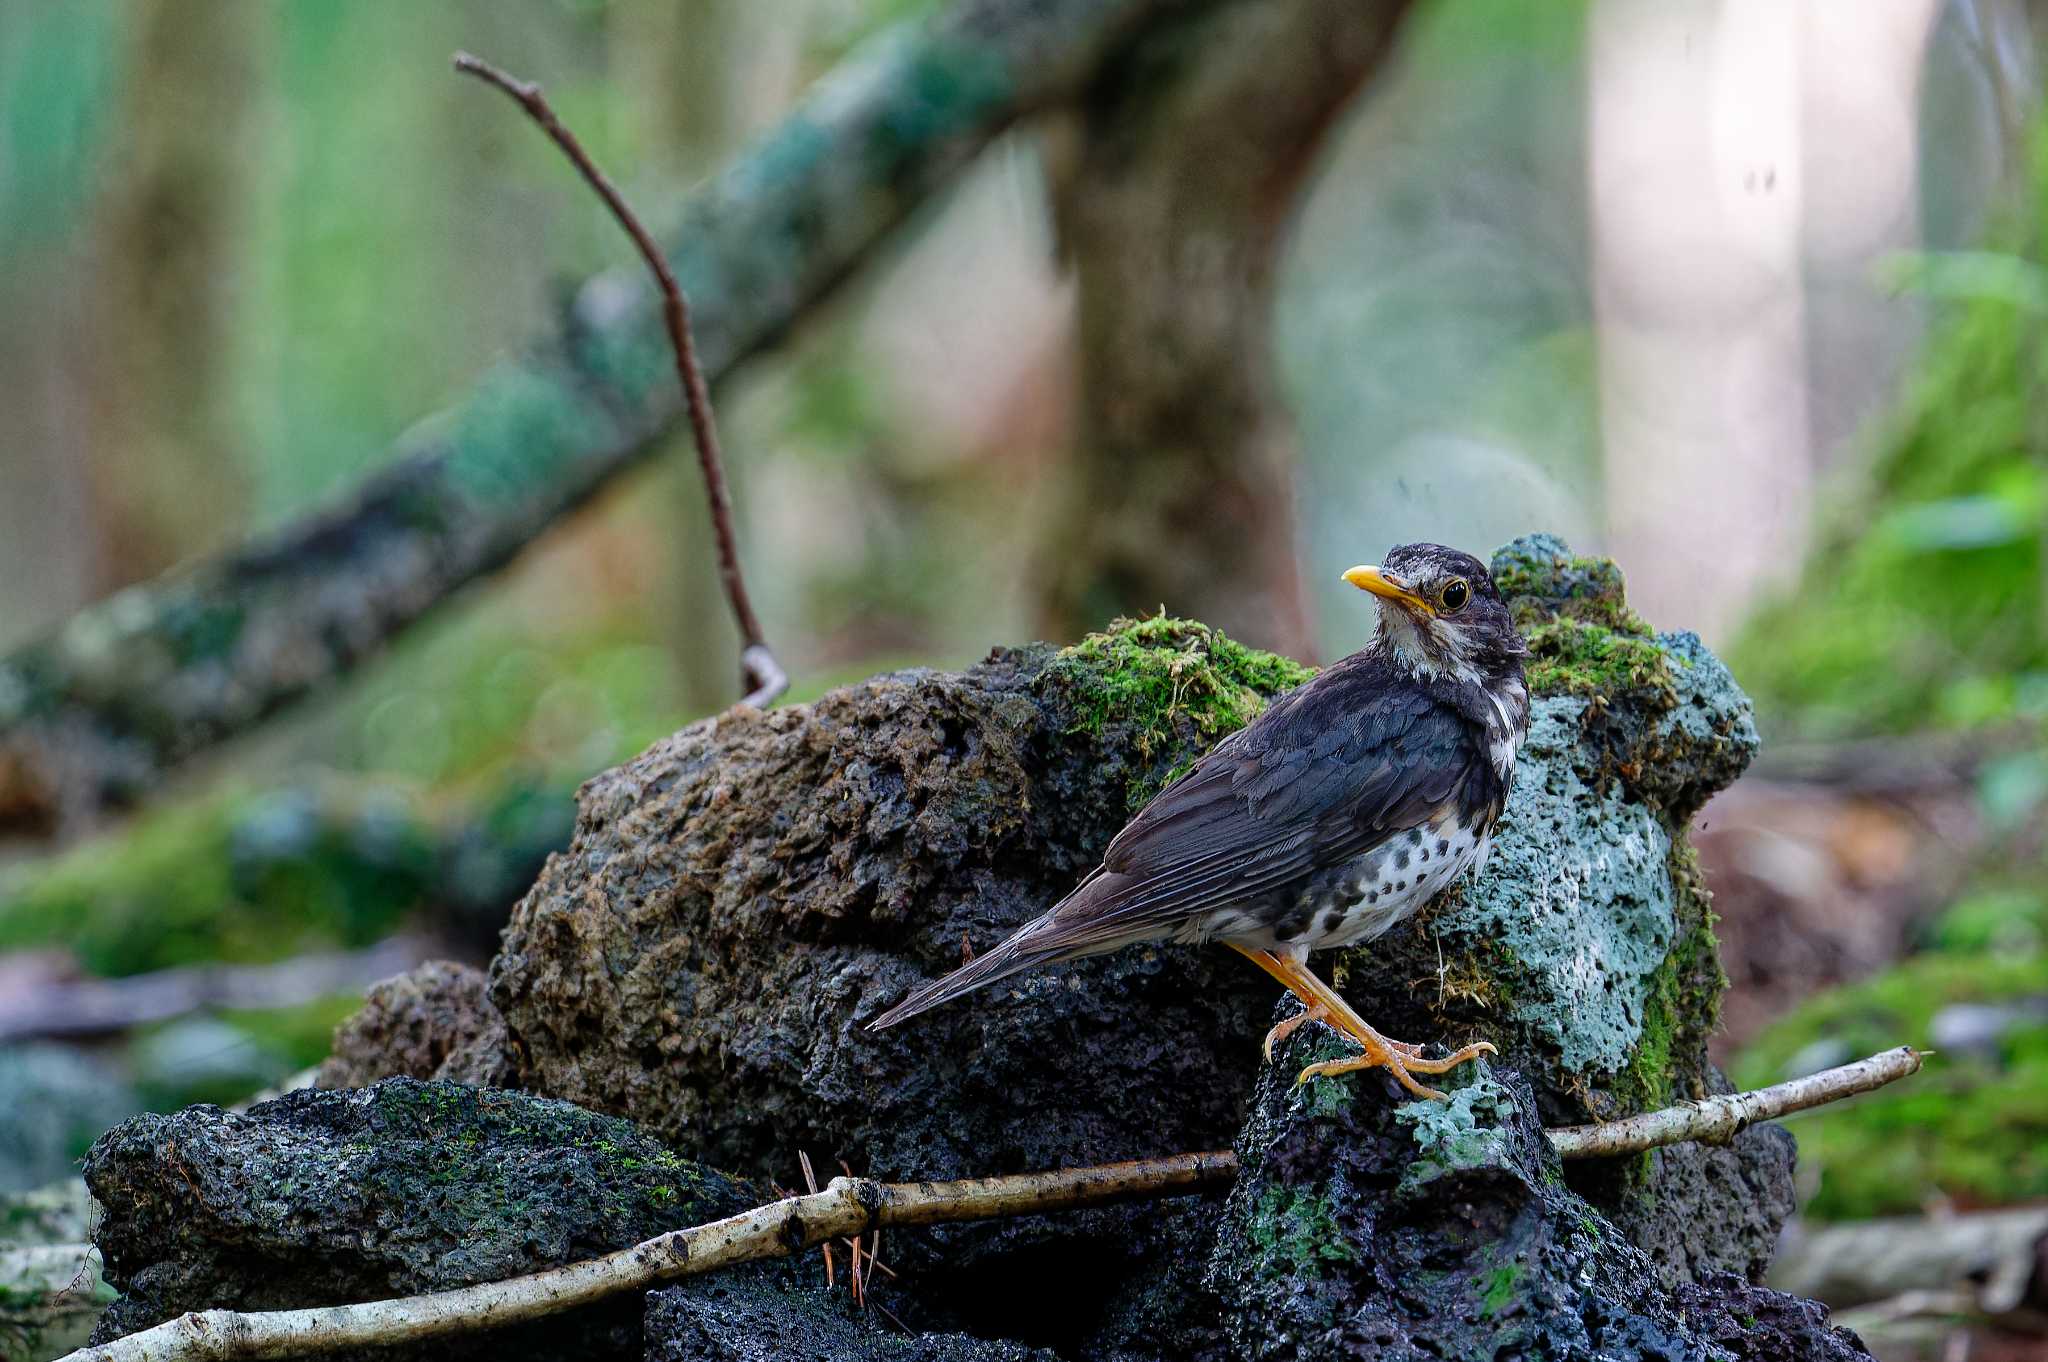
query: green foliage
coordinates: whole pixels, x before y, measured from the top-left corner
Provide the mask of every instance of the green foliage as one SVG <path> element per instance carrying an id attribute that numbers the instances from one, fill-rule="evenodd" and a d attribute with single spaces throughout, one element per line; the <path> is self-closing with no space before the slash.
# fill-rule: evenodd
<path id="1" fill-rule="evenodd" d="M 520 771 L 540 772 L 547 783 L 572 784 L 627 757 L 696 716 L 681 710 L 671 657 L 646 640 L 636 621 L 616 619 L 553 635 L 498 614 L 434 624 L 387 666 L 355 687 L 338 721 L 334 755 L 346 768 L 389 773 L 440 791 L 488 789 Z"/>
<path id="2" fill-rule="evenodd" d="M 2048 443 L 2036 390 L 2048 372 L 2048 294 L 2041 286 L 2048 204 L 2048 139 L 2037 135 L 2030 188 L 1994 235 L 1997 249 L 1960 256 L 1920 257 L 1894 277 L 1939 299 L 1941 321 L 1901 408 L 1881 432 L 1867 490 L 1840 503 L 1795 586 L 1756 615 L 1735 648 L 1736 669 L 1761 702 L 1802 732 L 1821 734 L 1959 726 L 2048 715 L 2048 607 L 2044 592 Z"/>
<path id="3" fill-rule="evenodd" d="M 168 804 L 144 816 L 117 842 L 89 844 L 0 886 L 0 949 L 65 945 L 92 974 L 121 975 L 186 963 L 274 959 L 316 946 L 368 944 L 389 932 L 434 872 L 431 844 L 405 804 L 389 795 L 358 800 L 342 793 L 323 799 L 301 790 L 260 799 L 233 789 L 202 801 Z"/>
<path id="4" fill-rule="evenodd" d="M 1735 648 L 1738 671 L 1781 727 L 1812 736 L 2000 725 L 2015 737 L 1978 775 L 1978 804 L 1991 838 L 1975 866 L 1976 886 L 1923 932 L 1922 953 L 1874 978 L 1818 996 L 1753 1041 L 1735 1071 L 1744 1087 L 1906 1042 L 1929 1047 L 1934 1019 L 1949 1007 L 1970 1007 L 1995 1040 L 1983 1049 L 1944 1045 L 1915 1079 L 1799 1119 L 1802 1161 L 1821 1173 L 1811 1213 L 1833 1219 L 1915 1211 L 1932 1191 L 1972 1204 L 2002 1204 L 2048 1195 L 2048 1020 L 2048 898 L 2041 893 L 2038 843 L 2023 834 L 2048 800 L 2048 747 L 2040 740 L 2048 701 L 2048 441 L 2037 390 L 2048 373 L 2048 138 L 2037 129 L 2028 179 L 1983 252 L 1917 257 L 1894 264 L 1892 282 L 1933 298 L 1938 322 L 1908 393 L 1880 431 L 1864 489 L 1838 502 L 1796 584 L 1755 616 Z"/>
<path id="5" fill-rule="evenodd" d="M 1830 991 L 1782 1019 L 1749 1046 L 1734 1074 L 1744 1088 L 1783 1080 L 1793 1069 L 1868 1054 L 1903 1043 L 1930 1048 L 1932 1021 L 1943 1009 L 1962 1003 L 2007 1010 L 1991 1052 L 1939 1051 L 1920 1075 L 1875 1093 L 1802 1116 L 1796 1124 L 1803 1162 L 1821 1172 L 1809 1213 L 1821 1219 L 1852 1219 L 1917 1211 L 1931 1191 L 1974 1205 L 2008 1204 L 2048 1196 L 2048 1017 L 2038 1005 L 2048 994 L 2048 953 L 2007 948 L 2015 931 L 2037 935 L 2048 918 L 2048 903 L 2037 891 L 2028 902 L 2006 893 L 1966 899 L 1934 926 L 1933 938 L 1959 948 L 1919 955 L 1868 981 Z"/>

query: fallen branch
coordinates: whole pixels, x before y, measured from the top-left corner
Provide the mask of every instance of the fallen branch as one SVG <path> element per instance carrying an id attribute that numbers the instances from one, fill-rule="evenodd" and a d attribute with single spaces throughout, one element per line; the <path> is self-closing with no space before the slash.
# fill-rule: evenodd
<path id="1" fill-rule="evenodd" d="M 1849 1064 L 1762 1089 L 1707 1098 L 1701 1101 L 1644 1113 L 1603 1124 L 1554 1129 L 1545 1132 L 1562 1160 L 1637 1154 L 1666 1145 L 1687 1142 L 1725 1144 L 1753 1124 L 1876 1089 L 1918 1071 L 1924 1056 L 1907 1045 Z"/>
<path id="2" fill-rule="evenodd" d="M 2048 1314 L 2048 1278 L 2040 1270 L 2048 1258 L 2048 1208 L 2035 1206 L 1989 1212 L 1881 1219 L 1822 1226 L 1799 1226 L 1790 1231 L 1769 1269 L 1768 1284 L 1787 1293 L 1821 1299 L 1837 1309 L 1906 1300 L 1918 1293 L 1962 1294 L 1960 1314 L 2003 1321 L 2024 1316 L 2038 1329 Z"/>
<path id="3" fill-rule="evenodd" d="M 412 967 L 431 955 L 431 942 L 401 935 L 360 951 L 315 953 L 270 964 L 187 966 L 113 979 L 76 979 L 14 989 L 0 1001 L 0 1044 L 38 1037 L 73 1037 L 110 1034 L 208 1009 L 264 1009 L 291 1006 L 334 993 L 353 992 Z"/>
<path id="4" fill-rule="evenodd" d="M 128 1337 L 70 1354 L 64 1362 L 169 1362 L 173 1359 L 274 1358 L 416 1342 L 458 1332 L 525 1322 L 609 1296 L 752 1260 L 788 1255 L 823 1242 L 892 1226 L 912 1226 L 1083 1208 L 1126 1199 L 1189 1193 L 1230 1180 L 1236 1161 L 1227 1152 L 1185 1155 L 1051 1172 L 934 1183 L 887 1184 L 868 1179 L 836 1178 L 822 1192 L 788 1198 L 708 1224 L 672 1232 L 606 1256 L 506 1281 L 392 1300 L 298 1310 L 245 1313 L 223 1310 L 191 1312 Z"/>
<path id="5" fill-rule="evenodd" d="M 894 1184 L 849 1177 L 836 1178 L 822 1191 L 790 1197 L 712 1223 L 666 1234 L 600 1258 L 503 1281 L 393 1300 L 277 1312 L 195 1311 L 114 1342 L 70 1354 L 63 1362 L 171 1362 L 175 1359 L 272 1358 L 407 1343 L 468 1330 L 501 1327 L 596 1302 L 606 1296 L 899 1226 L 998 1218 L 1196 1192 L 1231 1180 L 1238 1166 L 1232 1151 L 1216 1151 L 1041 1173 L 953 1181 Z M 1592 1127 L 1570 1127 L 1546 1132 L 1561 1159 L 1630 1154 L 1689 1140 L 1724 1142 L 1755 1122 L 1865 1092 L 1917 1071 L 1922 1057 L 1908 1046 L 1849 1065 L 1759 1091 L 1720 1097 Z"/>
<path id="6" fill-rule="evenodd" d="M 594 163 L 573 133 L 559 120 L 537 83 L 522 81 L 468 53 L 458 52 L 453 59 L 455 69 L 496 87 L 519 105 L 551 138 L 604 203 L 631 240 L 654 275 L 663 299 L 664 321 L 693 434 L 717 547 L 721 580 L 742 641 L 742 685 L 746 688 L 745 703 L 764 707 L 787 690 L 788 679 L 766 643 L 744 582 L 732 526 L 732 509 L 711 400 L 695 346 L 687 301 L 664 255 L 614 184 Z"/>

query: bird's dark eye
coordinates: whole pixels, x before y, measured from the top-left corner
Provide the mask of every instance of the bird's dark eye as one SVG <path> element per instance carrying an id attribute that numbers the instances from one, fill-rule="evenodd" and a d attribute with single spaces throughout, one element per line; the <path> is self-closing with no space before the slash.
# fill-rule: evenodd
<path id="1" fill-rule="evenodd" d="M 1441 607 L 1448 613 L 1456 613 L 1468 603 L 1470 592 L 1467 583 L 1462 579 L 1454 579 L 1443 588 L 1440 594 Z"/>

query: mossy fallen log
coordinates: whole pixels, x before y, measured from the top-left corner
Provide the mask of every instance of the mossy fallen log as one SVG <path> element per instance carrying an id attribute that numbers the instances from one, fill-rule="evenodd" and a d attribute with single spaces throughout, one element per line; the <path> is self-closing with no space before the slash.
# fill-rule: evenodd
<path id="1" fill-rule="evenodd" d="M 597 276 L 577 289 L 562 330 L 482 376 L 466 395 L 401 438 L 384 467 L 330 505 L 249 544 L 117 594 L 0 660 L 0 833 L 80 830 L 149 796 L 173 769 L 348 673 L 466 584 L 495 569 L 656 446 L 682 413 L 659 309 L 638 269 Z M 657 231 L 690 304 L 704 371 L 714 381 L 777 340 L 942 183 L 1018 118 L 1071 96 L 1138 27 L 1178 6 L 1155 0 L 970 0 L 858 51 L 781 124 L 690 198 L 681 215 Z"/>

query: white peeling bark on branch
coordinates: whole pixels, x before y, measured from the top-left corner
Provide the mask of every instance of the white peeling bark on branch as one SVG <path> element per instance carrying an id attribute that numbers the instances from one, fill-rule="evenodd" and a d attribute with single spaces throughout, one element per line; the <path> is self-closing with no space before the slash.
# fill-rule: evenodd
<path id="1" fill-rule="evenodd" d="M 394 1345 L 536 1319 L 610 1296 L 883 1228 L 996 1218 L 1080 1208 L 1118 1200 L 1192 1193 L 1234 1178 L 1238 1162 L 1229 1150 L 1048 1172 L 942 1182 L 895 1184 L 840 1177 L 819 1192 L 791 1197 L 708 1224 L 669 1233 L 602 1257 L 503 1281 L 392 1300 L 275 1312 L 195 1311 L 119 1340 L 71 1354 L 61 1362 L 165 1362 L 296 1357 L 359 1347 Z M 1875 1089 L 1919 1070 L 1922 1054 L 1902 1047 L 1777 1086 L 1651 1112 L 1599 1126 L 1566 1127 L 1545 1132 L 1561 1160 L 1618 1156 L 1689 1141 L 1724 1143 L 1754 1123 Z"/>
<path id="2" fill-rule="evenodd" d="M 1719 1096 L 1601 1124 L 1553 1129 L 1546 1133 L 1561 1159 L 1593 1158 L 1642 1153 L 1666 1145 L 1692 1141 L 1724 1145 L 1753 1124 L 1876 1089 L 1918 1071 L 1924 1056 L 1907 1045 L 1849 1064 L 1762 1089 Z"/>
<path id="3" fill-rule="evenodd" d="M 400 1344 L 536 1319 L 614 1295 L 753 1260 L 787 1255 L 821 1243 L 883 1228 L 1002 1217 L 1092 1206 L 1118 1200 L 1190 1192 L 1227 1181 L 1235 1172 L 1235 1158 L 1223 1151 L 1031 1174 L 930 1183 L 888 1184 L 868 1179 L 837 1178 L 820 1193 L 791 1197 L 705 1225 L 674 1231 L 609 1255 L 513 1279 L 394 1300 L 253 1314 L 222 1310 L 192 1312 L 116 1341 L 74 1352 L 64 1362 L 170 1362 L 174 1359 L 244 1359 L 293 1357 L 361 1347 Z"/>

